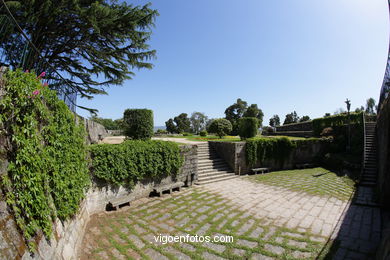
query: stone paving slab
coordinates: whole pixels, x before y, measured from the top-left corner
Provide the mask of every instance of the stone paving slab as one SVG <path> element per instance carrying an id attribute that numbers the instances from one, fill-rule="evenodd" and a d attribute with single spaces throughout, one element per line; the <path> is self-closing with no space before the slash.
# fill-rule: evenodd
<path id="1" fill-rule="evenodd" d="M 379 215 L 377 211 L 350 204 L 332 197 L 314 196 L 289 190 L 284 188 L 255 183 L 242 178 L 238 178 L 187 189 L 160 197 L 144 199 L 131 203 L 131 206 L 118 211 L 93 215 L 88 225 L 81 249 L 80 259 L 316 259 L 325 247 L 329 238 L 338 240 L 337 247 L 333 249 L 335 259 L 352 259 L 368 255 L 380 233 Z M 202 235 L 211 237 L 224 235 L 233 237 L 233 242 L 224 243 L 215 241 L 199 243 L 188 241 L 181 243 L 163 243 L 154 239 L 158 235 L 188 236 Z"/>

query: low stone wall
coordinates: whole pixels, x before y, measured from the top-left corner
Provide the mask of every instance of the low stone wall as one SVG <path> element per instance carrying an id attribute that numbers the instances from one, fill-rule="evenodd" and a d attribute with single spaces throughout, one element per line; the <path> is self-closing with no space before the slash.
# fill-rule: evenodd
<path id="1" fill-rule="evenodd" d="M 276 127 L 276 132 L 285 132 L 304 131 L 312 131 L 313 129 L 312 121 L 309 121 L 305 122 L 288 124 Z"/>
<path id="2" fill-rule="evenodd" d="M 262 164 L 258 163 L 252 166 L 247 164 L 245 149 L 246 142 L 222 142 L 210 141 L 210 146 L 214 148 L 220 157 L 224 159 L 235 173 L 239 175 L 244 174 L 250 173 L 252 168 L 265 167 L 269 168 L 273 170 L 291 169 L 295 168 L 297 164 L 311 163 L 315 163 L 316 156 L 322 153 L 325 145 L 321 142 L 313 140 L 314 141 L 302 142 L 298 142 L 298 147 L 291 152 L 290 156 L 283 161 L 283 163 L 273 160 L 265 160 Z"/>
<path id="3" fill-rule="evenodd" d="M 279 132 L 267 133 L 267 135 L 272 136 L 285 136 L 298 137 L 302 137 L 307 138 L 312 137 L 314 136 L 313 131 L 286 131 L 282 132 Z"/>
<path id="4" fill-rule="evenodd" d="M 94 180 L 91 187 L 87 193 L 85 200 L 81 203 L 79 213 L 69 220 L 62 223 L 58 219 L 54 224 L 52 237 L 49 242 L 40 234 L 36 239 L 38 245 L 36 254 L 32 255 L 28 252 L 25 242 L 18 229 L 13 216 L 10 212 L 0 189 L 0 259 L 77 259 L 77 249 L 79 248 L 83 238 L 85 229 L 91 215 L 105 210 L 108 203 L 113 199 L 125 196 L 133 200 L 140 198 L 149 196 L 155 187 L 179 181 L 183 182 L 190 187 L 197 178 L 197 145 L 186 145 L 180 147 L 185 158 L 183 166 L 175 177 L 167 176 L 159 180 L 146 180 L 142 183 L 138 183 L 131 189 L 123 187 L 113 187 L 102 181 Z M 7 169 L 5 160 L 1 161 L 0 174 L 5 174 Z"/>

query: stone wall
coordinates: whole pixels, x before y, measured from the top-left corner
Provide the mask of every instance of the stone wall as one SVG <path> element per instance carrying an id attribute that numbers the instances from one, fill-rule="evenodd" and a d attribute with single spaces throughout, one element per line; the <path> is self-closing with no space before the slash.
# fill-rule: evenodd
<path id="1" fill-rule="evenodd" d="M 304 131 L 311 131 L 313 130 L 312 121 L 309 121 L 305 122 L 288 124 L 276 127 L 276 132 L 285 132 Z"/>
<path id="2" fill-rule="evenodd" d="M 273 170 L 291 169 L 295 168 L 297 164 L 311 163 L 315 163 L 317 155 L 321 154 L 324 148 L 324 144 L 321 142 L 313 140 L 315 141 L 299 142 L 298 147 L 291 152 L 290 156 L 283 161 L 283 163 L 273 160 L 265 160 L 262 164 L 258 163 L 252 166 L 247 164 L 246 159 L 245 147 L 246 143 L 244 142 L 222 142 L 210 141 L 210 146 L 214 148 L 220 157 L 224 159 L 235 173 L 239 175 L 244 174 L 250 173 L 252 168 L 265 167 L 269 168 Z"/>
<path id="3" fill-rule="evenodd" d="M 83 121 L 84 125 L 86 129 L 87 135 L 88 133 L 87 139 L 87 143 L 90 144 L 96 144 L 100 142 L 105 137 L 109 135 L 108 129 L 107 131 L 104 126 L 98 123 L 88 119 L 84 118 L 80 116 L 77 116 L 78 119 Z"/>
<path id="4" fill-rule="evenodd" d="M 137 183 L 134 188 L 130 189 L 123 187 L 113 187 L 102 181 L 97 180 L 93 180 L 91 187 L 87 193 L 85 200 L 81 203 L 79 211 L 73 218 L 63 223 L 57 220 L 54 224 L 53 229 L 53 235 L 49 242 L 41 233 L 36 239 L 38 245 L 36 254 L 31 255 L 27 249 L 25 242 L 18 229 L 13 216 L 2 195 L 2 191 L 0 189 L 0 259 L 76 259 L 78 249 L 83 239 L 85 228 L 91 215 L 105 210 L 108 203 L 113 199 L 125 196 L 133 200 L 143 197 L 149 196 L 150 192 L 156 187 L 178 181 L 181 181 L 190 186 L 197 179 L 197 146 L 186 145 L 181 147 L 182 153 L 186 157 L 183 165 L 176 177 L 167 176 L 158 180 L 146 180 L 141 183 Z M 6 158 L 0 158 L 0 174 L 6 174 L 7 164 Z M 5 141 L 0 139 L 0 148 L 4 148 Z"/>
<path id="5" fill-rule="evenodd" d="M 268 133 L 265 135 L 274 136 L 285 136 L 298 137 L 302 137 L 306 138 L 313 137 L 313 131 L 285 131 L 283 132 L 278 132 Z"/>
<path id="6" fill-rule="evenodd" d="M 386 208 L 390 208 L 390 145 L 390 100 L 388 97 L 383 103 L 382 108 L 379 112 L 377 119 L 377 140 L 378 148 L 377 146 L 378 156 L 378 190 L 379 198 L 381 202 Z"/>

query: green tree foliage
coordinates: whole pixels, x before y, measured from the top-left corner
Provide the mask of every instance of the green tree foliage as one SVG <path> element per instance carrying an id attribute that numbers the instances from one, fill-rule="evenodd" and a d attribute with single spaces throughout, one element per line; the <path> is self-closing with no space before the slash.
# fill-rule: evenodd
<path id="1" fill-rule="evenodd" d="M 244 117 L 253 117 L 257 119 L 258 121 L 258 126 L 261 127 L 262 125 L 264 115 L 261 109 L 258 108 L 257 104 L 251 104 L 244 113 L 243 116 Z"/>
<path id="2" fill-rule="evenodd" d="M 55 68 L 67 75 L 82 97 L 92 98 L 94 94 L 105 94 L 104 87 L 111 85 L 120 85 L 127 79 L 131 79 L 134 75 L 133 69 L 152 68 L 152 64 L 148 61 L 155 57 L 155 50 L 151 50 L 148 42 L 151 36 L 151 30 L 158 12 L 150 8 L 149 4 L 142 6 L 134 6 L 123 1 L 107 0 L 44 0 L 40 1 L 30 0 L 6 0 L 7 5 L 23 29 L 45 60 Z M 20 57 L 20 51 L 24 46 L 22 42 L 17 40 L 17 32 L 6 37 L 2 37 L 0 44 L 2 48 L 10 44 L 17 46 L 5 54 L 12 64 L 13 57 Z M 25 65 L 25 69 L 35 68 L 41 59 L 38 55 L 29 55 Z M 5 10 L 1 9 L 0 14 L 4 14 Z M 50 71 L 44 66 L 43 71 Z"/>
<path id="3" fill-rule="evenodd" d="M 169 119 L 169 120 L 165 122 L 166 128 L 166 130 L 170 133 L 178 133 L 177 127 L 176 126 L 173 120 L 174 119 Z"/>
<path id="4" fill-rule="evenodd" d="M 52 232 L 52 220 L 57 217 L 62 220 L 66 220 L 76 213 L 90 181 L 88 172 L 87 151 L 85 144 L 85 129 L 80 119 L 80 125 L 76 124 L 74 115 L 63 102 L 58 99 L 56 92 L 43 85 L 34 73 L 13 72 L 8 71 L 5 76 L 4 96 L 0 100 L 0 124 L 3 128 L 2 138 L 11 140 L 10 146 L 6 153 L 9 162 L 7 173 L 0 178 L 1 188 L 5 194 L 6 200 L 14 215 L 17 223 L 32 250 L 35 245 L 34 237 L 41 229 L 49 240 Z"/>
<path id="5" fill-rule="evenodd" d="M 239 136 L 243 139 L 251 138 L 256 136 L 258 131 L 259 125 L 259 121 L 257 118 L 253 117 L 244 117 L 239 119 Z"/>
<path id="6" fill-rule="evenodd" d="M 125 135 L 133 139 L 142 140 L 147 140 L 151 138 L 154 134 L 154 130 L 153 111 L 146 109 L 127 109 L 124 113 L 124 131 Z"/>
<path id="7" fill-rule="evenodd" d="M 220 118 L 222 119 L 214 119 L 211 123 L 209 127 L 209 132 L 217 134 L 220 138 L 229 134 L 232 130 L 232 124 L 226 119 Z"/>
<path id="8" fill-rule="evenodd" d="M 190 118 L 192 132 L 196 134 L 199 134 L 202 129 L 203 131 L 206 127 L 207 117 L 204 113 L 198 112 L 193 112 Z"/>
<path id="9" fill-rule="evenodd" d="M 174 122 L 175 122 L 177 127 L 177 131 L 180 133 L 187 132 L 191 132 L 191 124 L 190 119 L 189 119 L 187 114 L 185 113 L 181 113 L 181 114 L 175 117 L 174 118 Z"/>
<path id="10" fill-rule="evenodd" d="M 108 145 L 108 144 L 91 145 L 90 149 L 92 161 L 92 166 L 91 171 L 93 175 L 110 183 L 118 185 L 125 184 L 132 186 L 138 182 L 150 178 L 156 179 L 170 175 L 176 175 L 183 164 L 184 160 L 179 147 L 177 143 L 162 141 L 154 141 L 128 140 L 121 144 Z"/>
<path id="11" fill-rule="evenodd" d="M 298 122 L 299 118 L 296 112 L 297 111 L 294 111 L 286 115 L 283 125 L 287 124 L 296 123 Z"/>
<path id="12" fill-rule="evenodd" d="M 371 98 L 370 98 L 368 99 L 367 99 L 366 103 L 366 107 L 365 112 L 368 114 L 376 114 L 376 112 L 377 108 L 375 99 Z"/>
<path id="13" fill-rule="evenodd" d="M 274 115 L 270 118 L 269 123 L 269 125 L 272 127 L 280 126 L 280 119 L 278 115 Z"/>
<path id="14" fill-rule="evenodd" d="M 239 124 L 238 120 L 243 117 L 254 117 L 258 119 L 259 121 L 259 126 L 263 125 L 262 124 L 264 114 L 263 114 L 262 110 L 258 108 L 257 104 L 251 104 L 248 108 L 248 106 L 247 102 L 239 98 L 234 104 L 228 107 L 225 111 L 225 118 L 231 122 L 233 129 L 231 134 L 236 135 L 239 133 Z"/>
<path id="15" fill-rule="evenodd" d="M 89 119 L 91 120 L 98 123 L 102 125 L 108 130 L 121 130 L 123 127 L 123 119 L 111 120 L 113 119 L 106 118 L 102 118 L 95 116 L 93 116 Z"/>
<path id="16" fill-rule="evenodd" d="M 300 122 L 305 122 L 310 121 L 310 117 L 308 116 L 304 116 L 300 118 L 299 121 Z"/>

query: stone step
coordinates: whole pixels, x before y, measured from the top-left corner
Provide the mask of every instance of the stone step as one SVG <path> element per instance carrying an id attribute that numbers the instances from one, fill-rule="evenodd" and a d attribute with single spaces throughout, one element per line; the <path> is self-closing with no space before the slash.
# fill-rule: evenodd
<path id="1" fill-rule="evenodd" d="M 211 165 L 210 166 L 217 164 L 224 163 L 226 162 L 222 159 L 215 159 L 213 160 L 198 160 L 198 167 L 203 166 Z"/>
<path id="2" fill-rule="evenodd" d="M 198 168 L 198 176 L 201 176 L 207 174 L 205 175 L 209 174 L 214 173 L 219 173 L 228 171 L 232 171 L 231 170 L 229 167 L 225 166 L 226 167 L 215 168 L 211 168 L 200 170 Z"/>
<path id="3" fill-rule="evenodd" d="M 211 172 L 198 174 L 198 179 L 201 180 L 205 178 L 215 177 L 222 176 L 227 174 L 232 175 L 236 175 L 230 170 L 226 170 L 224 171 L 211 171 Z"/>
<path id="4" fill-rule="evenodd" d="M 363 181 L 359 183 L 360 186 L 364 186 L 371 187 L 376 186 L 376 181 Z"/>
<path id="5" fill-rule="evenodd" d="M 198 170 L 201 170 L 214 168 L 227 167 L 227 164 L 224 162 L 219 162 L 217 163 L 213 163 L 198 165 Z"/>
<path id="6" fill-rule="evenodd" d="M 202 180 L 198 180 L 195 184 L 199 185 L 203 185 L 215 182 L 218 182 L 231 179 L 239 177 L 235 175 L 225 174 L 225 176 L 222 176 L 217 178 Z"/>

